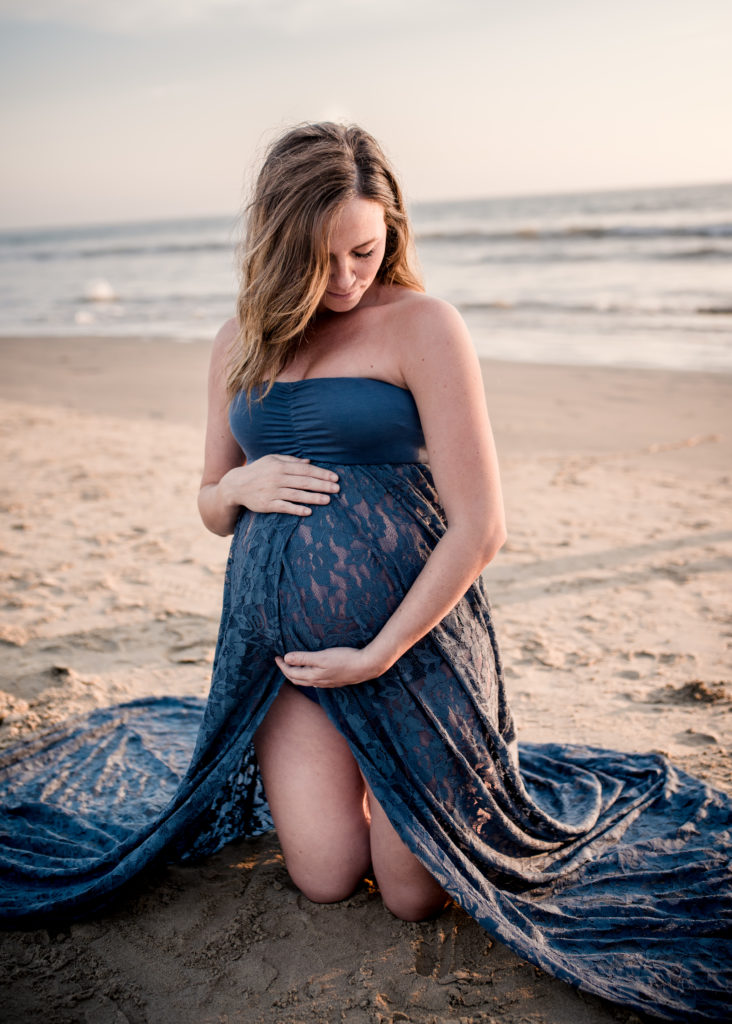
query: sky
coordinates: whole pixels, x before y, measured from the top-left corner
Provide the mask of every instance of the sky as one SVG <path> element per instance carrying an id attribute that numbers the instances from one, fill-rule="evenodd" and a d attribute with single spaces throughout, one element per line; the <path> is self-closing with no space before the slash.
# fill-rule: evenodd
<path id="1" fill-rule="evenodd" d="M 358 122 L 379 138 L 398 169 L 409 201 L 732 180 L 732 59 L 732 2 L 728 0 L 263 0 L 0 0 L 0 136 L 2 140 L 0 228 L 138 220 L 237 213 L 251 175 L 267 144 L 291 123 L 329 119 Z"/>

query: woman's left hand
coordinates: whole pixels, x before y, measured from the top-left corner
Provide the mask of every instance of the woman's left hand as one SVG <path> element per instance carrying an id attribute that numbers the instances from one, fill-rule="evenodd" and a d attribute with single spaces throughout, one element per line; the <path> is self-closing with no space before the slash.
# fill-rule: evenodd
<path id="1" fill-rule="evenodd" d="M 377 677 L 386 668 L 377 665 L 367 648 L 360 649 L 343 647 L 337 647 L 314 652 L 289 652 L 283 657 L 275 657 L 277 665 L 288 680 L 296 685 L 330 688 L 356 684 Z"/>

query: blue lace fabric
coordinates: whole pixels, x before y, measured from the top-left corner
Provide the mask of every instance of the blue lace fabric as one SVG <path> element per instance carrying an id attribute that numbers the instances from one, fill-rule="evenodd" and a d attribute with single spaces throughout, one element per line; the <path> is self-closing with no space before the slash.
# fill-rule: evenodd
<path id="1" fill-rule="evenodd" d="M 272 827 L 251 740 L 283 682 L 273 657 L 288 650 L 363 645 L 376 633 L 400 602 L 447 526 L 428 468 L 421 460 L 422 435 L 412 395 L 383 382 L 344 377 L 276 384 L 261 401 L 240 399 L 231 406 L 232 429 L 250 458 L 272 451 L 300 455 L 337 469 L 341 492 L 306 518 L 242 511 L 231 544 L 209 701 L 168 698 L 143 700 L 91 713 L 5 753 L 0 764 L 3 793 L 0 904 L 6 923 L 31 924 L 78 918 L 107 906 L 139 872 L 156 861 L 204 857 L 236 837 L 255 837 Z M 479 579 L 442 621 L 378 680 L 318 692 L 319 703 L 342 734 L 400 837 L 456 901 L 494 936 L 527 960 L 582 989 L 663 1019 L 690 1022 L 729 1019 L 731 1014 L 730 899 L 731 800 L 655 755 L 632 754 L 566 744 L 518 744 L 506 697 L 489 602 Z"/>

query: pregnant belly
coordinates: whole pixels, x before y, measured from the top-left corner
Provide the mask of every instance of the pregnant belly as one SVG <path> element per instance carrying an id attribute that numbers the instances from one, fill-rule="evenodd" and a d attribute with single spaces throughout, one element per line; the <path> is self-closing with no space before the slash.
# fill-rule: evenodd
<path id="1" fill-rule="evenodd" d="M 283 640 L 288 649 L 315 649 L 338 646 L 362 646 L 372 639 L 397 607 L 429 555 L 431 544 L 419 526 L 403 509 L 387 508 L 384 503 L 374 505 L 363 499 L 354 501 L 354 494 L 341 495 L 327 507 L 319 507 L 292 532 L 283 553 L 279 590 L 280 622 Z"/>

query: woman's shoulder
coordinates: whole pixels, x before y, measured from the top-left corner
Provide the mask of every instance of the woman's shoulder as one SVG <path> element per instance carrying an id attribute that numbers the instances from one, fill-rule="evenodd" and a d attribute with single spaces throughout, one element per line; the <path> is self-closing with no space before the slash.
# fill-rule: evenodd
<path id="1" fill-rule="evenodd" d="M 402 345 L 413 353 L 435 348 L 439 349 L 445 355 L 456 348 L 463 348 L 466 344 L 472 347 L 466 326 L 461 315 L 455 306 L 443 299 L 421 292 L 411 291 L 403 287 L 401 296 L 395 296 L 391 308 L 396 337 L 400 339 Z"/>
<path id="2" fill-rule="evenodd" d="M 221 369 L 227 365 L 231 357 L 231 351 L 239 332 L 239 323 L 237 317 L 230 317 L 221 327 L 214 338 L 211 353 L 211 368 Z"/>
<path id="3" fill-rule="evenodd" d="M 416 329 L 433 328 L 440 330 L 449 330 L 463 324 L 462 318 L 455 306 L 445 300 L 424 292 L 420 292 L 400 286 L 392 286 L 393 290 L 389 298 L 388 305 L 394 316 L 414 325 Z"/>
<path id="4" fill-rule="evenodd" d="M 239 329 L 239 323 L 237 317 L 231 317 L 223 324 L 215 336 L 213 344 L 214 350 L 223 349 L 228 349 L 234 342 L 237 336 Z"/>
<path id="5" fill-rule="evenodd" d="M 411 392 L 422 394 L 443 384 L 446 374 L 464 381 L 480 373 L 476 352 L 467 328 L 458 310 L 449 302 L 427 294 L 404 289 L 388 308 L 389 322 L 383 326 L 388 330 L 390 358 L 396 363 L 395 375 Z"/>

